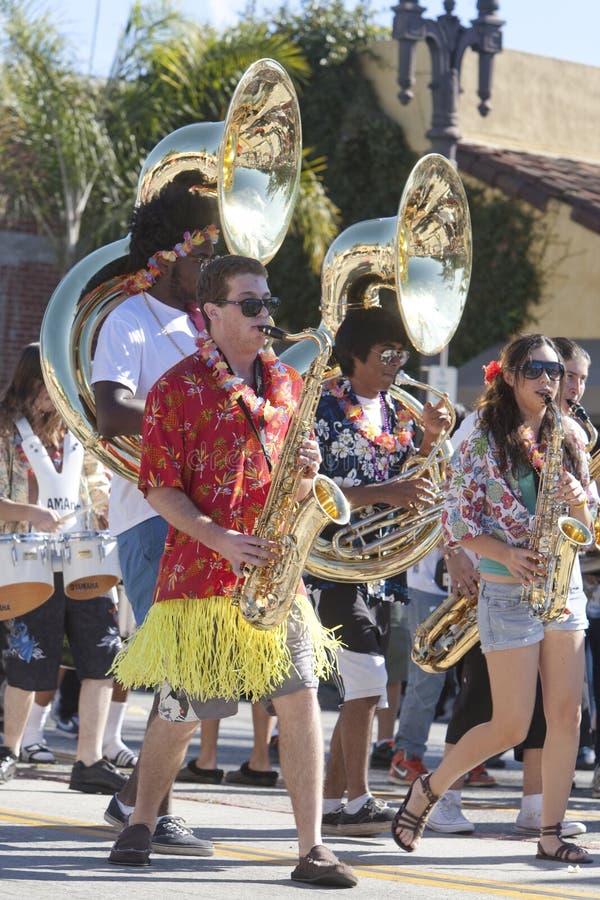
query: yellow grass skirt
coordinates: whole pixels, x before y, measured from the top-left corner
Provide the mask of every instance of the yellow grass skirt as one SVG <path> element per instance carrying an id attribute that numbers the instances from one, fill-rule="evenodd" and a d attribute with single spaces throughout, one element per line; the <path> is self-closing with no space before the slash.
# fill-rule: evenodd
<path id="1" fill-rule="evenodd" d="M 153 604 L 143 624 L 128 641 L 113 663 L 112 672 L 125 687 L 157 686 L 166 681 L 176 690 L 183 690 L 203 701 L 209 698 L 239 699 L 243 696 L 255 701 L 266 695 L 283 682 L 293 665 L 286 642 L 287 622 L 267 631 L 256 629 L 243 618 L 239 609 L 226 598 L 211 597 L 200 599 L 168 600 Z M 333 632 L 322 627 L 310 603 L 304 595 L 298 595 L 290 615 L 303 622 L 313 646 L 314 675 L 321 679 L 327 678 L 335 666 L 335 652 L 340 645 Z"/>

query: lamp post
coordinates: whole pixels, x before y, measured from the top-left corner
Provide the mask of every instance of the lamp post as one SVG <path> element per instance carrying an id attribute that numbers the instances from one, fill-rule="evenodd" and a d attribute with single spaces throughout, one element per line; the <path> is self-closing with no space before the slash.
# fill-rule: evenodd
<path id="1" fill-rule="evenodd" d="M 478 18 L 471 21 L 471 28 L 464 27 L 453 13 L 455 0 L 445 0 L 444 5 L 446 12 L 435 20 L 422 18 L 426 9 L 413 0 L 401 0 L 394 10 L 393 36 L 399 43 L 399 97 L 402 104 L 407 105 L 413 96 L 415 52 L 417 40 L 426 40 L 430 52 L 432 63 L 432 77 L 430 88 L 432 92 L 433 110 L 431 127 L 426 136 L 430 139 L 432 150 L 445 156 L 456 166 L 456 146 L 461 137 L 458 126 L 458 101 L 460 90 L 460 68 L 465 50 L 470 47 L 479 54 L 479 76 L 478 95 L 481 101 L 478 108 L 481 115 L 486 116 L 490 109 L 493 56 L 502 49 L 501 19 L 496 16 L 499 4 L 496 0 L 477 0 Z"/>

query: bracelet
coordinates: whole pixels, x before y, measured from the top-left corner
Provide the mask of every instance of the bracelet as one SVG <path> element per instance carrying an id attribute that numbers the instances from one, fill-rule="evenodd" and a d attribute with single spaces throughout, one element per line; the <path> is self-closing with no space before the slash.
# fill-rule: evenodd
<path id="1" fill-rule="evenodd" d="M 585 507 L 587 505 L 588 501 L 587 497 L 585 497 L 585 498 L 582 502 L 578 503 L 572 503 L 571 506 L 572 509 L 581 509 Z"/>

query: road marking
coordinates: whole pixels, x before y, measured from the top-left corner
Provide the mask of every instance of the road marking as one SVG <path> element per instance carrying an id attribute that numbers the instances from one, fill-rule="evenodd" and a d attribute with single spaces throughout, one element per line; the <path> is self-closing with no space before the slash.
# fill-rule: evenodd
<path id="1" fill-rule="evenodd" d="M 485 893 L 489 895 L 524 900 L 548 900 L 553 897 L 562 900 L 600 900 L 600 891 L 579 890 L 566 884 L 558 888 L 537 886 L 532 884 L 508 882 L 499 880 L 479 879 L 445 873 L 441 874 L 401 865 L 396 866 L 355 864 L 345 855 L 343 859 L 352 866 L 357 876 L 399 884 L 415 884 L 441 890 L 447 888 L 464 893 Z M 86 836 L 103 837 L 116 836 L 116 831 L 109 826 L 63 817 L 29 813 L 0 807 L 0 822 L 21 826 L 36 826 L 56 829 L 67 828 Z M 260 862 L 267 864 L 296 866 L 296 857 L 282 851 L 218 841 L 215 845 L 215 858 L 233 857 L 237 859 Z M 568 877 L 562 868 L 555 870 L 564 875 L 566 881 Z"/>

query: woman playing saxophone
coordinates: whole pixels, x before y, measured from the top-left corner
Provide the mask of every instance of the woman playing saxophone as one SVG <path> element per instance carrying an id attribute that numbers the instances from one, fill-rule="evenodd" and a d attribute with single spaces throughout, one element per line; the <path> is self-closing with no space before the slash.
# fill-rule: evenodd
<path id="1" fill-rule="evenodd" d="M 565 371 L 554 343 L 540 333 L 516 337 L 486 369 L 486 389 L 480 402 L 478 424 L 452 460 L 448 498 L 441 522 L 449 547 L 461 545 L 474 551 L 480 558 L 479 629 L 490 679 L 493 702 L 492 719 L 467 731 L 434 771 L 414 782 L 394 821 L 392 833 L 399 846 L 411 852 L 417 844 L 432 806 L 458 777 L 490 757 L 519 743 L 526 735 L 533 712 L 538 671 L 541 679 L 547 730 L 542 759 L 542 827 L 536 853 L 539 859 L 567 864 L 589 863 L 593 860 L 582 847 L 562 841 L 560 830 L 570 791 L 578 746 L 580 709 L 584 666 L 584 631 L 587 624 L 583 595 L 578 595 L 578 568 L 575 562 L 565 616 L 546 623 L 521 600 L 522 589 L 545 577 L 548 565 L 541 551 L 530 543 L 537 510 L 536 494 L 540 476 L 551 461 L 545 448 L 554 442 L 554 407 Z M 571 420 L 565 417 L 563 443 L 553 467 L 557 474 L 552 501 L 589 529 L 591 524 L 589 477 L 584 449 Z"/>

